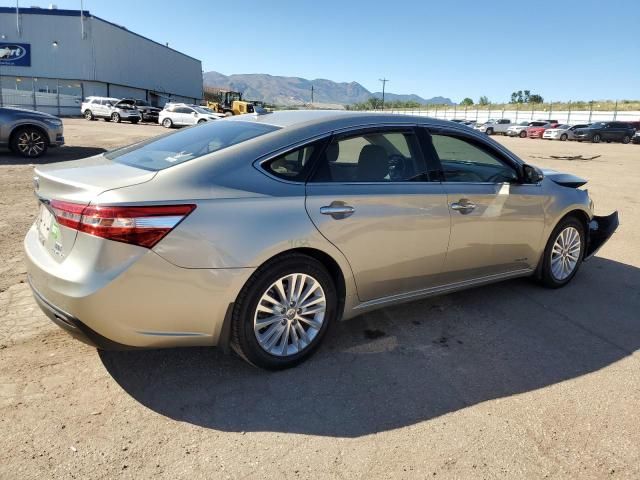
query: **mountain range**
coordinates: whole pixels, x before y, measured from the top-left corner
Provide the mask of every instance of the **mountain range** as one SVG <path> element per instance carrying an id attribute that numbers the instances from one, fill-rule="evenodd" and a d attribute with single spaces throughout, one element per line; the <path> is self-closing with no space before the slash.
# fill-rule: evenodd
<path id="1" fill-rule="evenodd" d="M 261 100 L 271 104 L 287 106 L 304 104 L 311 102 L 311 86 L 314 91 L 314 103 L 337 104 L 347 105 L 364 102 L 371 97 L 381 98 L 382 92 L 371 92 L 357 82 L 336 82 L 326 79 L 318 79 L 310 80 L 298 77 L 275 76 L 267 74 L 240 74 L 226 75 L 213 71 L 203 73 L 204 87 L 214 87 L 242 92 L 244 98 L 252 100 Z M 423 104 L 454 104 L 450 99 L 441 96 L 426 99 L 414 94 L 398 94 L 385 92 L 385 101 L 413 101 Z"/>

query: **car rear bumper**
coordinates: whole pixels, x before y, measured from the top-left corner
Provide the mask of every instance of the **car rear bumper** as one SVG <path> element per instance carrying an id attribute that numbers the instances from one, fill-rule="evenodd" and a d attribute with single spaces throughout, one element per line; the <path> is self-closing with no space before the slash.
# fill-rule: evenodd
<path id="1" fill-rule="evenodd" d="M 619 221 L 618 212 L 616 211 L 607 216 L 593 216 L 589 226 L 589 233 L 586 250 L 584 256 L 585 260 L 589 259 L 607 242 L 619 226 Z"/>
<path id="2" fill-rule="evenodd" d="M 40 243 L 35 225 L 28 232 L 24 242 L 27 271 L 36 301 L 46 315 L 67 332 L 87 343 L 103 348 L 149 348 L 218 345 L 229 306 L 254 270 L 250 268 L 214 269 L 181 268 L 172 264 L 150 250 L 79 233 L 73 248 L 64 260 L 54 259 Z"/>

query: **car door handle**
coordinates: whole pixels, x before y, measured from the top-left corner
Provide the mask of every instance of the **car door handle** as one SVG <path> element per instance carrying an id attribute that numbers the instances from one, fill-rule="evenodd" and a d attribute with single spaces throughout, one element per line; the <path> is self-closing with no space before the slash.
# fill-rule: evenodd
<path id="1" fill-rule="evenodd" d="M 331 203 L 333 204 L 326 206 L 322 206 L 320 209 L 320 213 L 324 215 L 329 215 L 336 219 L 340 219 L 345 218 L 351 215 L 355 212 L 355 208 L 351 206 Z"/>
<path id="2" fill-rule="evenodd" d="M 464 199 L 462 199 L 457 202 L 452 202 L 451 206 L 452 209 L 458 211 L 462 214 L 466 214 L 470 213 L 476 208 L 476 204 L 475 204 Z"/>

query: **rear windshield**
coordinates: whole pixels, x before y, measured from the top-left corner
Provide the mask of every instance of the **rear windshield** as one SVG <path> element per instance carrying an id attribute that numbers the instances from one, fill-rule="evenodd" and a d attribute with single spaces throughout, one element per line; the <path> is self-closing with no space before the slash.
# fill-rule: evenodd
<path id="1" fill-rule="evenodd" d="M 230 121 L 218 120 L 182 130 L 178 132 L 105 153 L 105 157 L 116 162 L 148 170 L 157 171 L 203 156 L 279 129 L 275 126 L 242 121 Z"/>

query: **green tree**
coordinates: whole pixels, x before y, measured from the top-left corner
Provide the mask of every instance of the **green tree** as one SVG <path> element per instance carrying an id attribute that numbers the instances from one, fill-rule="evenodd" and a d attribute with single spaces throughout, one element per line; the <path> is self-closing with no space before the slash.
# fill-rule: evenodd
<path id="1" fill-rule="evenodd" d="M 542 96 L 538 94 L 531 94 L 529 97 L 529 103 L 536 104 L 540 104 L 544 102 L 544 100 Z"/>
<path id="2" fill-rule="evenodd" d="M 489 104 L 490 102 L 487 96 L 481 96 L 478 101 L 478 104 L 482 106 L 490 105 Z"/>
<path id="3" fill-rule="evenodd" d="M 465 97 L 460 103 L 461 106 L 472 106 L 474 103 L 472 99 L 468 97 Z"/>
<path id="4" fill-rule="evenodd" d="M 529 103 L 530 99 L 531 90 L 524 90 L 524 97 L 523 99 L 524 103 Z"/>

